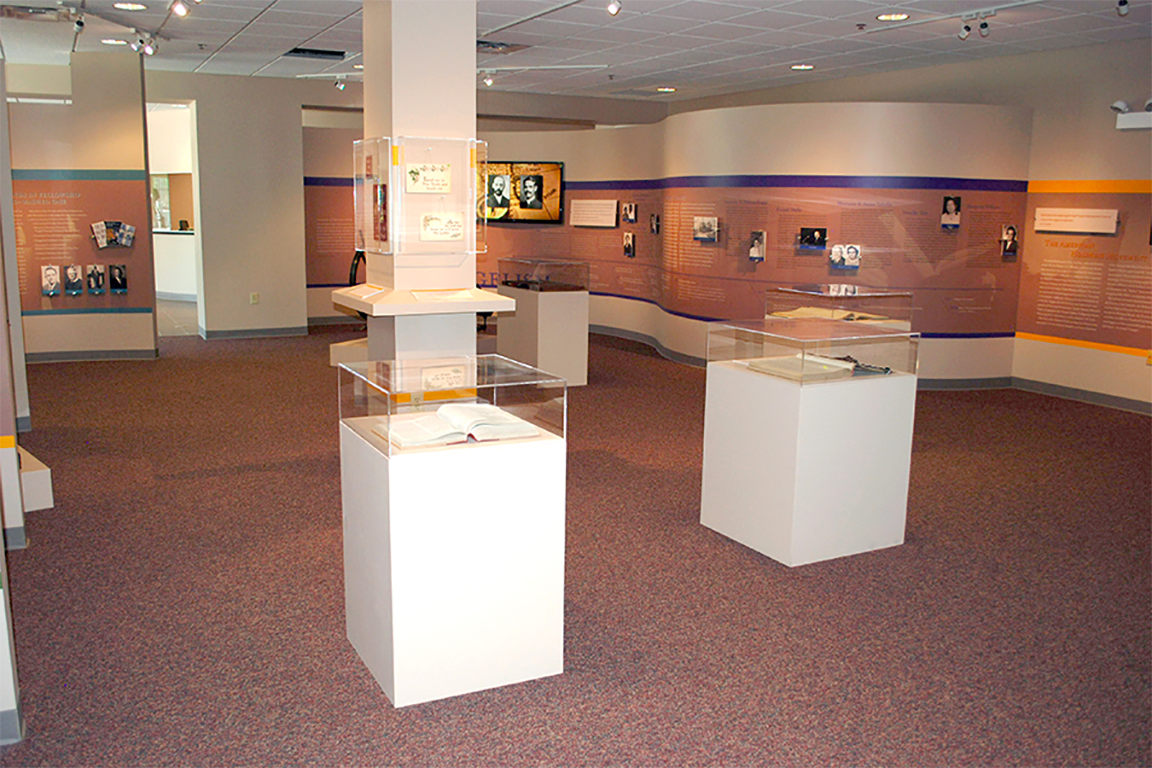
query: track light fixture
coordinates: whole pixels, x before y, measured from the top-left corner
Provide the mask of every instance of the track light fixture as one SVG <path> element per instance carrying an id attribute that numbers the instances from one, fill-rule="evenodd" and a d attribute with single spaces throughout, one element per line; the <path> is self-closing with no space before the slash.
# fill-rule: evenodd
<path id="1" fill-rule="evenodd" d="M 85 21 L 83 17 L 80 17 L 76 19 L 74 26 L 74 30 L 76 34 L 82 33 L 85 26 Z"/>
<path id="2" fill-rule="evenodd" d="M 482 81 L 485 86 L 491 87 L 494 83 L 494 79 L 490 73 L 486 73 Z"/>
<path id="3" fill-rule="evenodd" d="M 620 11 L 622 6 L 620 0 L 611 0 L 607 6 L 607 11 L 609 15 L 614 16 L 618 15 Z"/>
<path id="4" fill-rule="evenodd" d="M 1129 9 L 1129 0 L 1118 0 L 1116 9 L 1118 14 L 1122 17 L 1128 15 Z"/>
<path id="5" fill-rule="evenodd" d="M 979 25 L 979 35 L 982 37 L 988 37 L 990 30 L 988 22 L 984 19 L 981 19 Z"/>
<path id="6" fill-rule="evenodd" d="M 158 43 L 154 40 L 150 38 L 144 44 L 142 49 L 144 54 L 147 56 L 153 56 L 158 50 Z"/>
<path id="7" fill-rule="evenodd" d="M 958 33 L 957 37 L 961 40 L 966 40 L 970 35 L 972 30 L 970 25 L 963 22 L 961 31 Z"/>
<path id="8" fill-rule="evenodd" d="M 1130 107 L 1128 103 L 1122 100 L 1114 101 L 1110 106 L 1111 110 L 1119 114 L 1126 114 L 1130 111 Z"/>
<path id="9" fill-rule="evenodd" d="M 173 0 L 169 10 L 175 15 L 182 18 L 188 15 L 190 11 L 188 4 L 183 0 Z"/>
<path id="10" fill-rule="evenodd" d="M 1152 112 L 1152 98 L 1149 98 L 1144 105 L 1144 112 Z"/>
<path id="11" fill-rule="evenodd" d="M 342 91 L 346 89 L 346 85 L 343 80 L 338 79 L 334 82 L 334 86 L 337 90 Z"/>

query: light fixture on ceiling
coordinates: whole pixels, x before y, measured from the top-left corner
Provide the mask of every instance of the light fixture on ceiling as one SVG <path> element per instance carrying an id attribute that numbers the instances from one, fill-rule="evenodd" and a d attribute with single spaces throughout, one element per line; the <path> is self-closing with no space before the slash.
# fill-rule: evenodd
<path id="1" fill-rule="evenodd" d="M 494 84 L 494 80 L 490 72 L 484 72 L 484 77 L 481 79 L 485 86 L 490 87 Z"/>
<path id="2" fill-rule="evenodd" d="M 798 71 L 808 71 L 814 69 L 814 65 L 801 63 L 802 64 L 795 64 L 791 65 L 791 69 Z"/>
<path id="3" fill-rule="evenodd" d="M 1119 114 L 1126 114 L 1130 111 L 1130 107 L 1128 103 L 1122 100 L 1114 101 L 1110 106 L 1111 110 Z"/>
<path id="4" fill-rule="evenodd" d="M 970 35 L 972 30 L 970 25 L 963 22 L 961 31 L 956 36 L 961 40 L 966 40 Z"/>
<path id="5" fill-rule="evenodd" d="M 611 0 L 607 6 L 607 11 L 609 15 L 614 16 L 618 15 L 621 9 L 622 5 L 620 0 Z"/>
<path id="6" fill-rule="evenodd" d="M 364 68 L 364 64 L 360 63 L 356 64 L 353 64 L 353 68 L 359 70 L 363 70 Z"/>
<path id="7" fill-rule="evenodd" d="M 78 34 L 83 32 L 85 25 L 85 21 L 83 17 L 76 18 L 74 25 L 74 32 Z"/>
<path id="8" fill-rule="evenodd" d="M 1144 112 L 1152 112 L 1152 98 L 1149 98 L 1144 105 Z"/>
<path id="9" fill-rule="evenodd" d="M 114 4 L 114 8 L 124 11 L 133 12 L 142 11 L 147 9 L 147 6 L 141 3 L 131 2 L 118 2 Z"/>
<path id="10" fill-rule="evenodd" d="M 173 0 L 173 1 L 170 7 L 170 11 L 177 16 L 182 18 L 187 16 L 189 14 L 190 8 L 184 0 Z"/>
<path id="11" fill-rule="evenodd" d="M 101 40 L 101 43 L 105 45 L 116 46 L 122 46 L 129 45 L 127 41 L 121 39 L 111 38 L 106 38 Z"/>
<path id="12" fill-rule="evenodd" d="M 1129 0 L 1118 0 L 1116 8 L 1117 12 L 1120 16 L 1127 16 L 1130 9 L 1129 6 Z"/>
<path id="13" fill-rule="evenodd" d="M 337 90 L 342 91 L 346 89 L 346 84 L 340 79 L 335 79 L 334 86 Z"/>
<path id="14" fill-rule="evenodd" d="M 988 23 L 986 19 L 981 19 L 979 25 L 979 33 L 981 37 L 988 37 L 990 32 L 990 28 Z"/>
<path id="15" fill-rule="evenodd" d="M 661 87 L 656 87 L 657 92 L 662 93 L 674 93 L 677 89 L 674 87 L 666 86 Z"/>
<path id="16" fill-rule="evenodd" d="M 910 17 L 908 13 L 886 13 L 878 15 L 876 19 L 883 22 L 898 22 L 907 20 Z"/>
<path id="17" fill-rule="evenodd" d="M 143 44 L 142 51 L 147 56 L 153 56 L 158 50 L 158 44 L 154 39 L 150 38 Z"/>

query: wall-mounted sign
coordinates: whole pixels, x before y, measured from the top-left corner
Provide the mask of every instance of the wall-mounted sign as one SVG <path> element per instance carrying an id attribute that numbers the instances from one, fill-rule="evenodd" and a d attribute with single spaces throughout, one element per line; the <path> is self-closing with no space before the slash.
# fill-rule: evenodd
<path id="1" fill-rule="evenodd" d="M 1076 233 L 1089 234 L 1115 234 L 1117 230 L 1118 210 L 1112 209 L 1037 208 L 1035 214 L 1035 231 L 1042 232 Z"/>

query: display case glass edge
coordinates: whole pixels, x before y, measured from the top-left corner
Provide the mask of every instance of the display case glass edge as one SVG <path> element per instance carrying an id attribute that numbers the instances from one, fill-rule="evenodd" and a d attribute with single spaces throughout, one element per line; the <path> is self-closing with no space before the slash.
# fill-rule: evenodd
<path id="1" fill-rule="evenodd" d="M 567 383 L 564 379 L 499 355 L 479 355 L 475 356 L 343 363 L 339 365 L 339 413 L 341 422 L 386 455 L 419 450 L 458 448 L 515 440 L 565 438 L 567 423 Z"/>
<path id="2" fill-rule="evenodd" d="M 392 254 L 391 220 L 392 200 L 391 168 L 393 164 L 391 139 L 386 136 L 353 141 L 353 183 L 356 250 L 382 254 Z"/>
<path id="3" fill-rule="evenodd" d="M 590 266 L 587 262 L 573 260 L 518 257 L 508 257 L 497 260 L 501 284 L 510 287 L 541 292 L 589 291 Z"/>

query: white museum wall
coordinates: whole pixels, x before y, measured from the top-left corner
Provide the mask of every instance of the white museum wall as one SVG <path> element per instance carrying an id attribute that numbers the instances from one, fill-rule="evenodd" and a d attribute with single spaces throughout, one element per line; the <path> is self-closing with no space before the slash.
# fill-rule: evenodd
<path id="1" fill-rule="evenodd" d="M 149 110 L 147 116 L 147 127 L 149 170 L 151 175 L 172 174 L 192 174 L 194 169 L 192 152 L 193 140 L 191 110 L 177 108 Z"/>
<path id="2" fill-rule="evenodd" d="M 358 107 L 360 86 L 351 83 L 343 93 L 332 88 L 330 82 L 200 75 L 169 72 L 149 72 L 146 79 L 148 99 L 155 101 L 195 101 L 196 165 L 209 171 L 200 175 L 196 221 L 200 234 L 202 282 L 200 309 L 201 334 L 209 338 L 221 336 L 275 335 L 305 333 L 307 321 L 304 250 L 304 210 L 301 108 L 305 105 Z M 258 304 L 250 304 L 250 293 L 260 293 Z"/>
<path id="3" fill-rule="evenodd" d="M 15 219 L 11 171 L 10 132 L 7 98 L 7 88 L 9 65 L 0 59 L 0 257 L 3 267 L 4 300 L 9 312 L 10 346 L 17 431 L 27 431 L 31 424 L 31 411 L 28 393 L 24 335 L 22 323 L 12 322 L 12 318 L 17 316 L 21 305 L 20 290 L 20 272 L 16 251 Z"/>

